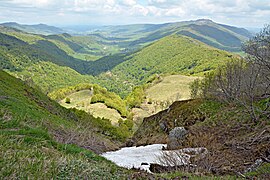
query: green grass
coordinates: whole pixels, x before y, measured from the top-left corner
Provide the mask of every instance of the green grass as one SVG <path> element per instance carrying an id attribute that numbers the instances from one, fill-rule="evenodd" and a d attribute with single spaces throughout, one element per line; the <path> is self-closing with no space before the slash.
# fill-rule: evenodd
<path id="1" fill-rule="evenodd" d="M 95 179 L 126 179 L 129 172 L 100 157 L 93 152 L 101 152 L 117 148 L 121 143 L 118 141 L 123 141 L 127 136 L 123 134 L 125 127 L 113 127 L 109 121 L 105 119 L 95 118 L 84 112 L 76 110 L 68 110 L 62 107 L 37 90 L 28 86 L 23 82 L 0 70 L 0 178 L 41 178 L 45 179 L 58 178 L 75 178 L 75 177 Z M 81 148 L 85 146 L 89 150 Z"/>
<path id="2" fill-rule="evenodd" d="M 12 134 L 8 134 L 8 135 L 1 133 L 0 138 L 1 149 L 0 150 L 0 178 L 24 178 L 45 179 L 58 178 L 62 179 L 71 178 L 83 178 L 98 179 L 102 178 L 117 179 L 124 179 L 127 177 L 128 171 L 120 168 L 103 158 L 98 156 L 91 152 L 73 145 L 63 145 L 51 140 L 34 137 L 30 135 Z"/>

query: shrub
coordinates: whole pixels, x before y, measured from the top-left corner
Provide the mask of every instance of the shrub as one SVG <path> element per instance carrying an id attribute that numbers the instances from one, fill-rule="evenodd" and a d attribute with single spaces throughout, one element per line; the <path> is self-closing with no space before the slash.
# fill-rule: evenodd
<path id="1" fill-rule="evenodd" d="M 66 98 L 65 101 L 65 103 L 70 104 L 71 102 L 70 98 Z"/>

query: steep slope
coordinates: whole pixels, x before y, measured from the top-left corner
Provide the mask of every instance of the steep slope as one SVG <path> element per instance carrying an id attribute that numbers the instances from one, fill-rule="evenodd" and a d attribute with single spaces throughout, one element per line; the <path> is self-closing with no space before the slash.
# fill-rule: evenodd
<path id="1" fill-rule="evenodd" d="M 27 33 L 41 34 L 45 35 L 56 34 L 60 34 L 65 33 L 65 31 L 57 27 L 51 26 L 49 26 L 45 24 L 27 25 L 20 24 L 13 22 L 6 22 L 8 23 L 4 23 L 0 24 L 1 25 L 6 27 L 10 27 L 18 29 L 22 31 L 29 32 Z"/>
<path id="2" fill-rule="evenodd" d="M 167 109 L 152 116 L 145 118 L 143 122 L 135 134 L 133 138 L 134 145 L 142 145 L 158 143 L 168 143 L 168 134 L 174 127 L 185 127 L 189 133 L 186 139 L 183 140 L 182 148 L 191 147 L 206 147 L 208 150 L 208 155 L 200 160 L 193 159 L 192 163 L 196 164 L 201 168 L 213 174 L 223 174 L 240 175 L 236 172 L 242 172 L 247 177 L 252 176 L 249 178 L 268 179 L 270 170 L 269 162 L 266 161 L 262 163 L 260 167 L 255 165 L 259 160 L 261 158 L 269 156 L 269 150 L 270 146 L 269 141 L 270 124 L 269 119 L 261 118 L 256 124 L 250 119 L 249 115 L 245 114 L 241 107 L 231 105 L 227 105 L 211 100 L 190 100 L 176 102 Z M 252 166 L 258 168 L 256 171 L 245 174 L 246 170 Z"/>
<path id="3" fill-rule="evenodd" d="M 0 69 L 4 69 L 9 72 L 18 77 L 31 83 L 32 82 L 40 87 L 42 91 L 46 93 L 55 90 L 55 89 L 77 84 L 78 83 L 85 83 L 89 82 L 94 78 L 90 77 L 92 76 L 82 75 L 77 72 L 83 73 L 86 61 L 79 60 L 69 56 L 66 52 L 59 48 L 53 43 L 40 36 L 13 31 L 8 30 L 8 33 L 12 33 L 12 35 L 8 35 L 4 33 L 0 33 L 0 60 Z"/>
<path id="4" fill-rule="evenodd" d="M 20 80 L 13 77 L 0 70 L 0 154 L 0 178 L 24 178 L 28 177 L 49 179 L 54 178 L 71 178 L 110 179 L 126 179 L 129 173 L 125 170 L 119 168 L 110 162 L 92 152 L 98 153 L 118 148 L 122 130 L 118 130 L 117 128 L 110 125 L 110 122 L 103 119 L 95 118 L 81 111 L 72 110 L 68 110 L 62 107 L 37 90 L 30 87 Z"/>

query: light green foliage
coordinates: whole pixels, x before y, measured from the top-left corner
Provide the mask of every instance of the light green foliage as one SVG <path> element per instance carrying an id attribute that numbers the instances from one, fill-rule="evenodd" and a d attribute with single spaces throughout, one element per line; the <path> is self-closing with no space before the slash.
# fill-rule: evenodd
<path id="1" fill-rule="evenodd" d="M 103 103 L 110 108 L 116 109 L 122 116 L 126 117 L 128 114 L 127 107 L 126 109 L 126 104 L 121 98 L 121 97 L 112 92 L 110 92 L 96 84 L 77 84 L 77 85 L 64 88 L 57 90 L 47 95 L 50 97 L 55 100 L 59 100 L 63 99 L 68 95 L 81 90 L 87 90 L 85 89 L 93 90 L 92 95 L 89 94 L 90 97 L 91 95 L 91 103 L 96 103 L 100 102 Z"/>
<path id="2" fill-rule="evenodd" d="M 71 102 L 70 98 L 66 98 L 65 101 L 65 103 L 70 104 Z"/>
<path id="3" fill-rule="evenodd" d="M 135 107 L 139 107 L 142 103 L 145 98 L 145 88 L 142 86 L 137 86 L 139 87 L 135 87 L 131 93 L 125 98 L 127 99 L 125 99 L 127 104 L 130 109 Z"/>
<path id="4" fill-rule="evenodd" d="M 70 68 L 66 67 L 59 66 L 50 62 L 38 62 L 40 63 L 35 63 L 21 71 L 9 72 L 13 75 L 25 81 L 33 81 L 33 83 L 39 87 L 44 93 L 48 93 L 58 89 L 74 85 L 81 83 L 85 83 L 93 81 L 93 77 L 88 75 L 82 75 Z"/>
<path id="5" fill-rule="evenodd" d="M 105 88 L 101 88 L 101 87 L 96 85 L 94 88 L 94 94 L 91 100 L 91 104 L 92 103 L 100 102 L 103 103 L 109 107 L 109 108 L 113 108 L 117 110 L 122 116 L 126 117 L 128 114 L 127 107 L 126 109 L 126 104 L 121 98 L 121 97 L 112 92 L 107 91 Z"/>
<path id="6" fill-rule="evenodd" d="M 74 93 L 72 92 L 77 92 L 81 90 L 84 90 L 89 89 L 89 90 L 94 87 L 94 85 L 85 83 L 81 83 L 83 84 L 77 84 L 73 86 L 70 86 L 56 90 L 48 94 L 48 95 L 51 99 L 59 101 L 59 100 L 63 99 L 68 95 Z"/>
<path id="7" fill-rule="evenodd" d="M 200 83 L 200 79 L 195 79 L 190 85 L 190 90 L 191 98 L 194 99 L 199 97 L 199 93 Z"/>

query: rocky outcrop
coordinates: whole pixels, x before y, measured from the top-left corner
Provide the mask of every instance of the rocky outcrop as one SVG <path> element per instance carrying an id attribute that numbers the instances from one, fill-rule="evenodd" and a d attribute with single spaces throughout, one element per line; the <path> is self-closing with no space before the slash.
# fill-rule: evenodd
<path id="1" fill-rule="evenodd" d="M 167 146 L 168 149 L 170 150 L 177 149 L 181 148 L 186 137 L 188 133 L 188 131 L 183 127 L 176 127 L 170 131 L 169 134 L 169 140 Z"/>

